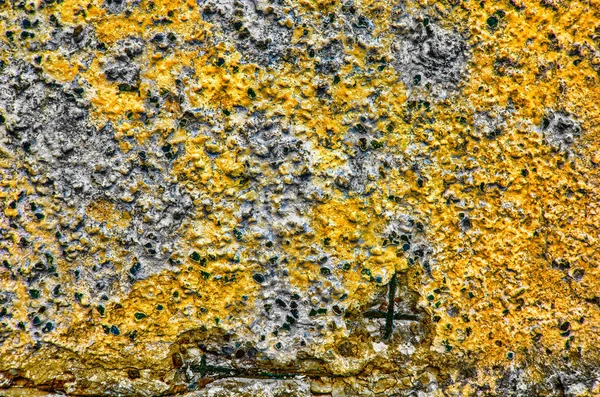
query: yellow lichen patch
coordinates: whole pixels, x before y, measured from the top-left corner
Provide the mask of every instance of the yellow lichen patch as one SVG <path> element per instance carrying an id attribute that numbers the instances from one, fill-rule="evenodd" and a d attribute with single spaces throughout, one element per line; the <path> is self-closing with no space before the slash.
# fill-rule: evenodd
<path id="1" fill-rule="evenodd" d="M 122 117 L 128 112 L 144 112 L 144 100 L 138 92 L 134 92 L 120 91 L 117 83 L 108 81 L 103 75 L 98 58 L 93 61 L 91 66 L 82 76 L 92 88 L 92 92 L 88 94 L 92 103 L 97 112 L 97 119 L 100 120 L 107 118 L 117 120 L 118 115 Z"/>
<path id="2" fill-rule="evenodd" d="M 477 60 L 471 68 L 472 77 L 465 89 L 465 95 L 472 96 L 471 105 L 484 107 L 492 104 L 507 105 L 509 98 L 515 105 L 516 117 L 522 116 L 539 124 L 545 108 L 564 107 L 567 111 L 589 115 L 584 92 L 597 90 L 597 75 L 589 61 L 581 59 L 594 56 L 584 49 L 590 40 L 589 35 L 595 28 L 597 18 L 588 6 L 577 2 L 570 2 L 568 7 L 559 6 L 559 10 L 537 4 L 530 4 L 520 10 L 510 6 L 500 6 L 472 7 L 467 17 L 473 33 L 478 33 L 485 39 L 473 50 Z M 557 35 L 564 23 L 576 18 L 578 22 L 577 28 Z M 500 26 L 496 29 L 489 29 L 486 22 L 489 18 L 496 18 Z M 527 27 L 517 33 L 512 26 L 522 26 Z M 578 109 L 568 107 L 570 103 L 578 103 Z M 575 54 L 568 55 L 575 48 L 582 48 Z M 502 11 L 501 17 L 495 15 L 498 10 Z"/>
<path id="3" fill-rule="evenodd" d="M 160 361 L 165 359 L 164 352 L 167 343 L 177 337 L 181 332 L 201 326 L 230 328 L 244 326 L 250 317 L 231 317 L 227 313 L 251 311 L 256 290 L 246 272 L 229 268 L 226 272 L 216 263 L 210 263 L 206 266 L 200 266 L 192 261 L 186 261 L 177 274 L 154 276 L 137 284 L 125 299 L 119 303 L 107 306 L 103 315 L 94 314 L 94 320 L 98 334 L 97 342 L 89 349 L 91 354 L 100 354 L 108 349 L 118 354 L 129 344 L 128 339 L 113 338 L 117 335 L 131 335 L 137 342 L 153 345 L 164 345 L 156 351 L 149 351 L 139 355 L 133 360 L 139 364 L 148 360 Z M 111 336 L 102 336 L 106 333 Z"/>
<path id="4" fill-rule="evenodd" d="M 215 109 L 219 108 L 226 109 L 230 109 L 234 106 L 248 106 L 251 102 L 250 96 L 256 96 L 256 91 L 251 95 L 249 89 L 256 90 L 254 81 L 257 77 L 253 76 L 256 67 L 250 65 L 246 66 L 237 66 L 235 60 L 229 58 L 229 61 L 233 61 L 227 68 L 224 74 L 223 69 L 213 64 L 217 61 L 219 52 L 205 54 L 203 57 L 194 57 L 195 81 L 188 81 L 186 92 L 192 108 L 202 108 L 207 107 Z M 229 71 L 230 67 L 238 70 L 233 73 Z"/>
<path id="5" fill-rule="evenodd" d="M 117 209 L 113 203 L 105 201 L 96 201 L 89 204 L 86 212 L 95 222 L 104 223 L 109 229 L 118 228 L 123 229 L 127 227 L 131 221 L 131 217 L 129 213 L 120 211 Z"/>
<path id="6" fill-rule="evenodd" d="M 66 23 L 73 24 L 80 23 L 86 21 L 93 20 L 104 15 L 106 13 L 98 7 L 98 5 L 93 2 L 89 2 L 83 5 L 81 1 L 69 0 L 60 3 L 60 7 L 58 12 L 62 21 Z"/>
<path id="7" fill-rule="evenodd" d="M 383 232 L 384 221 L 370 210 L 369 202 L 359 199 L 340 200 L 340 198 L 332 198 L 328 202 L 316 205 L 312 212 L 313 221 L 311 227 L 314 238 L 312 247 L 308 244 L 312 241 L 296 239 L 288 251 L 296 263 L 292 267 L 290 280 L 293 285 L 303 290 L 308 290 L 314 285 L 323 284 L 324 288 L 340 289 L 335 293 L 339 296 L 345 293 L 347 297 L 346 303 L 350 306 L 363 303 L 374 292 L 377 285 L 387 284 L 394 273 L 405 269 L 406 261 L 395 246 L 381 247 L 380 236 Z M 323 248 L 320 264 L 308 262 L 304 257 L 316 254 L 313 250 L 316 243 Z M 333 287 L 329 280 L 323 281 L 323 277 L 331 274 L 344 288 Z M 327 261 L 328 254 L 338 261 L 340 265 L 333 267 Z"/>
<path id="8" fill-rule="evenodd" d="M 225 152 L 223 145 L 214 142 L 210 142 L 206 136 L 198 136 L 186 140 L 185 153 L 176 163 L 174 167 L 174 173 L 181 181 L 185 183 L 189 181 L 193 183 L 192 187 L 199 187 L 205 189 L 205 186 L 210 186 L 210 192 L 219 194 L 228 188 L 233 187 L 238 183 L 232 178 L 238 177 L 243 167 L 236 159 L 235 153 L 231 152 Z"/>
<path id="9" fill-rule="evenodd" d="M 433 229 L 429 235 L 442 247 L 438 268 L 432 275 L 434 280 L 423 293 L 428 303 L 440 317 L 436 342 L 442 351 L 455 348 L 471 352 L 479 349 L 486 352 L 479 362 L 493 364 L 510 359 L 523 360 L 529 350 L 544 346 L 548 353 L 573 349 L 577 345 L 594 357 L 594 348 L 587 344 L 591 337 L 577 321 L 597 318 L 597 310 L 589 304 L 580 305 L 576 311 L 570 310 L 581 302 L 581 296 L 569 293 L 578 283 L 564 280 L 565 272 L 571 275 L 570 264 L 589 241 L 582 232 L 566 231 L 557 216 L 550 215 L 565 207 L 562 217 L 569 217 L 569 223 L 581 231 L 589 217 L 577 214 L 577 208 L 588 208 L 588 181 L 595 180 L 595 171 L 584 176 L 578 171 L 583 165 L 579 159 L 563 167 L 561 158 L 538 146 L 541 139 L 535 130 L 549 110 L 559 110 L 593 119 L 593 102 L 583 99 L 595 97 L 597 74 L 585 62 L 576 62 L 585 54 L 568 55 L 568 51 L 548 51 L 553 45 L 555 49 L 577 41 L 586 42 L 586 33 L 577 33 L 579 37 L 555 36 L 553 32 L 562 29 L 552 23 L 557 17 L 569 19 L 569 13 L 574 13 L 588 32 L 594 30 L 587 7 L 574 2 L 570 4 L 567 15 L 558 10 L 529 3 L 521 11 L 499 3 L 482 7 L 473 5 L 468 14 L 457 8 L 456 15 L 465 18 L 473 33 L 484 39 L 474 47 L 474 60 L 464 92 L 467 96 L 458 102 L 470 106 L 473 113 L 489 111 L 491 105 L 511 109 L 497 139 L 489 141 L 475 128 L 457 127 L 470 133 L 476 139 L 468 141 L 451 134 L 442 143 L 458 138 L 457 151 L 439 151 L 438 163 L 468 169 L 473 167 L 473 179 L 457 184 L 455 179 L 445 179 L 442 169 L 436 169 L 430 188 L 458 204 L 453 207 L 431 209 Z M 580 234 L 581 242 L 565 244 L 565 237 L 570 234 Z M 531 33 L 514 30 L 515 25 L 531 27 Z M 446 180 L 446 186 L 435 189 L 436 181 Z M 596 130 L 588 127 L 587 136 L 594 136 Z M 488 113 L 489 117 L 505 117 L 498 114 Z M 465 154 L 477 160 L 464 158 Z M 421 209 L 431 205 L 423 203 Z M 586 272 L 580 268 L 579 276 Z"/>
<path id="10" fill-rule="evenodd" d="M 483 393 L 506 378 L 494 368 L 516 367 L 536 385 L 555 375 L 545 362 L 581 368 L 598 364 L 597 324 L 600 319 L 597 270 L 598 111 L 600 56 L 598 3 L 581 1 L 407 2 L 368 0 L 345 4 L 327 0 L 270 3 L 173 1 L 109 2 L 62 2 L 0 5 L 3 52 L 0 128 L 5 132 L 1 161 L 2 237 L 2 306 L 1 336 L 10 335 L 13 345 L 3 340 L 1 370 L 13 370 L 12 361 L 26 362 L 25 346 L 41 342 L 80 354 L 107 365 L 106 374 L 130 366 L 161 369 L 160 382 L 202 383 L 208 370 L 232 374 L 199 358 L 168 358 L 181 334 L 194 329 L 220 329 L 254 345 L 223 354 L 216 362 L 235 363 L 251 351 L 269 365 L 290 364 L 290 347 L 299 356 L 291 373 L 342 375 L 386 372 L 384 382 L 364 393 L 447 384 L 447 393 Z M 418 305 L 394 294 L 397 277 Z M 53 125 L 53 113 L 65 122 Z M 127 383 L 144 377 L 133 373 Z"/>
<path id="11" fill-rule="evenodd" d="M 80 66 L 76 60 L 69 60 L 59 54 L 48 52 L 43 56 L 44 68 L 45 72 L 47 73 L 55 79 L 59 81 L 66 82 L 72 81 L 79 72 Z"/>

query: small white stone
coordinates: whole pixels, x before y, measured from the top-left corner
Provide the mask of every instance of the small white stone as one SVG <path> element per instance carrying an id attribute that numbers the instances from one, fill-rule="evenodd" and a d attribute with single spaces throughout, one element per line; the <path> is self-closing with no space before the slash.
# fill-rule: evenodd
<path id="1" fill-rule="evenodd" d="M 384 343 L 383 342 L 379 342 L 377 343 L 373 343 L 373 348 L 375 352 L 379 353 L 387 350 L 388 346 Z"/>
<path id="2" fill-rule="evenodd" d="M 415 348 L 412 344 L 406 343 L 402 344 L 400 344 L 397 349 L 398 349 L 398 351 L 405 355 L 411 356 L 416 350 Z"/>

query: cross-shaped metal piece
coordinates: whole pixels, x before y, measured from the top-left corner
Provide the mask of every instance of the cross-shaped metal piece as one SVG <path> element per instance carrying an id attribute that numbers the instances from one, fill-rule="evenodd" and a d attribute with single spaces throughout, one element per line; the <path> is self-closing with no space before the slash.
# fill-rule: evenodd
<path id="1" fill-rule="evenodd" d="M 384 339 L 389 339 L 393 332 L 394 326 L 394 321 L 398 320 L 419 321 L 419 317 L 417 315 L 408 313 L 395 313 L 395 299 L 397 287 L 397 275 L 395 272 L 388 285 L 388 304 L 386 312 L 378 310 L 369 310 L 364 313 L 364 318 L 385 318 L 386 322 L 384 332 Z"/>

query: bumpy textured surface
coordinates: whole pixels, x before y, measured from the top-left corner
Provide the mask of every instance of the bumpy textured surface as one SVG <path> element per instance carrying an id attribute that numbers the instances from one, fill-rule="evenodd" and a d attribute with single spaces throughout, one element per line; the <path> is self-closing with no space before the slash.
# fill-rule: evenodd
<path id="1" fill-rule="evenodd" d="M 0 0 L 0 396 L 94 395 L 280 396 L 600 395 L 600 294 L 598 240 L 599 206 L 600 3 L 593 1 L 543 0 L 473 1 L 327 0 Z"/>

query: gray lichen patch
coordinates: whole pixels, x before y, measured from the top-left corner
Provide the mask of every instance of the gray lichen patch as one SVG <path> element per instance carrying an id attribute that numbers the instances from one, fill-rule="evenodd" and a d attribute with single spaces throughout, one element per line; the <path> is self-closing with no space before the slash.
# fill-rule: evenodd
<path id="1" fill-rule="evenodd" d="M 424 16 L 418 18 L 399 10 L 392 15 L 392 27 L 396 33 L 397 41 L 391 45 L 394 58 L 392 62 L 409 91 L 417 93 L 424 90 L 428 92 L 436 98 L 443 99 L 455 92 L 464 76 L 468 59 L 468 48 L 465 40 L 459 32 L 454 31 L 443 28 L 432 18 Z"/>
<path id="2" fill-rule="evenodd" d="M 244 118 L 234 124 L 227 137 L 228 144 L 240 148 L 241 155 L 239 161 L 246 165 L 243 174 L 231 176 L 240 180 L 239 200 L 234 204 L 228 195 L 216 195 L 201 184 L 196 184 L 190 194 L 204 205 L 198 220 L 204 221 L 235 208 L 233 212 L 235 223 L 218 225 L 231 239 L 214 244 L 208 240 L 201 239 L 196 243 L 201 250 L 214 251 L 217 256 L 223 256 L 226 251 L 234 251 L 255 266 L 254 281 L 262 286 L 256 309 L 260 313 L 249 327 L 251 335 L 248 340 L 252 340 L 273 355 L 293 355 L 294 347 L 301 343 L 306 345 L 311 336 L 309 315 L 312 309 L 317 311 L 320 298 L 316 298 L 316 306 L 290 286 L 287 266 L 291 263 L 317 262 L 324 255 L 318 247 L 311 249 L 311 209 L 318 200 L 326 194 L 327 190 L 322 184 L 322 177 L 314 174 L 312 158 L 309 143 L 295 135 L 292 128 L 276 119 L 268 120 L 261 114 L 243 114 Z M 213 134 L 214 143 L 207 145 L 208 154 L 217 161 L 225 145 L 217 134 Z M 293 241 L 306 247 L 306 257 L 289 257 L 286 248 Z M 198 124 L 193 122 L 186 125 L 197 135 Z M 271 333 L 279 333 L 279 338 L 273 338 Z"/>
<path id="3" fill-rule="evenodd" d="M 119 56 L 109 61 L 104 71 L 106 78 L 110 81 L 114 81 L 124 85 L 129 89 L 136 87 L 139 83 L 140 68 L 136 64 L 131 62 L 129 58 L 125 56 Z"/>
<path id="4" fill-rule="evenodd" d="M 26 194 L 24 185 L 18 199 L 11 204 L 19 213 L 18 217 L 9 221 L 21 242 L 22 249 L 31 252 L 29 263 L 12 263 L 11 257 L 3 257 L 13 273 L 25 278 L 32 300 L 41 302 L 37 313 L 31 313 L 32 333 L 51 332 L 56 326 L 52 314 L 56 307 L 42 305 L 50 300 L 66 307 L 73 304 L 101 306 L 129 289 L 132 282 L 173 266 L 169 261 L 178 237 L 176 232 L 192 206 L 191 200 L 181 190 L 169 171 L 178 148 L 156 138 L 128 153 L 122 152 L 114 138 L 114 132 L 110 123 L 99 129 L 90 122 L 87 102 L 82 98 L 83 89 L 75 85 L 61 85 L 46 79 L 39 70 L 23 62 L 12 62 L 0 75 L 0 106 L 6 120 L 2 128 L 2 144 L 24 165 L 2 170 L 21 177 L 35 188 L 35 193 Z M 41 239 L 25 225 L 30 221 L 38 223 L 47 222 L 52 228 L 53 244 Z M 92 241 L 105 241 L 107 237 L 119 242 L 118 246 L 93 246 Z M 121 224 L 118 228 L 104 220 L 106 211 Z M 73 271 L 63 272 L 65 262 L 81 263 Z M 97 264 L 92 267 L 82 265 L 88 258 Z M 115 217 L 109 211 L 117 211 L 123 218 Z M 2 244 L 11 244 L 10 240 L 3 239 Z"/>
<path id="5" fill-rule="evenodd" d="M 540 129 L 544 135 L 545 142 L 562 152 L 570 152 L 572 146 L 580 136 L 582 132 L 579 122 L 570 115 L 562 112 L 551 112 L 542 121 Z"/>
<path id="6" fill-rule="evenodd" d="M 104 75 L 108 81 L 119 83 L 119 89 L 123 91 L 130 91 L 138 89 L 140 82 L 141 66 L 140 57 L 144 52 L 146 45 L 140 37 L 130 36 L 119 41 L 105 51 L 105 56 L 100 59 L 100 63 L 103 67 Z"/>
<path id="7" fill-rule="evenodd" d="M 507 129 L 507 123 L 511 118 L 514 111 L 514 107 L 510 105 L 504 108 L 498 107 L 494 109 L 489 109 L 484 112 L 475 112 L 473 116 L 473 127 L 471 131 L 471 136 L 476 139 L 485 138 L 489 140 L 493 140 L 506 133 Z"/>
<path id="8" fill-rule="evenodd" d="M 214 24 L 218 31 L 219 36 L 226 41 L 231 41 L 242 55 L 246 61 L 263 65 L 273 65 L 280 61 L 287 56 L 293 33 L 293 11 L 287 13 L 284 9 L 282 2 L 271 2 L 262 0 L 256 1 L 241 1 L 237 0 L 215 1 L 201 1 L 202 15 L 205 20 Z"/>
<path id="9" fill-rule="evenodd" d="M 318 59 L 316 67 L 316 71 L 327 75 L 334 75 L 344 63 L 345 51 L 343 42 L 336 38 L 331 38 L 324 43 L 320 47 L 317 52 Z"/>
<path id="10" fill-rule="evenodd" d="M 319 14 L 316 21 L 313 15 L 300 14 L 298 18 L 298 25 L 304 28 L 304 35 L 295 42 L 295 50 L 299 56 L 306 56 L 314 61 L 315 71 L 326 76 L 336 76 L 343 66 L 353 62 L 355 58 L 352 52 L 358 49 L 365 49 L 371 52 L 382 52 L 382 46 L 378 36 L 374 33 L 375 25 L 353 1 L 347 1 L 337 5 L 335 11 Z M 368 62 L 371 66 L 377 63 L 385 64 L 385 56 L 380 55 L 376 58 L 370 55 Z"/>
<path id="11" fill-rule="evenodd" d="M 43 44 L 44 48 L 51 51 L 58 50 L 68 56 L 70 56 L 78 52 L 91 49 L 96 46 L 97 42 L 94 29 L 89 26 L 80 25 L 76 26 L 66 26 L 59 23 L 57 19 L 49 19 L 51 20 L 45 23 L 50 31 L 50 39 Z"/>
<path id="12" fill-rule="evenodd" d="M 125 12 L 139 5 L 140 0 L 104 0 L 102 5 L 109 13 L 113 14 L 117 14 Z"/>
<path id="13" fill-rule="evenodd" d="M 342 31 L 347 43 L 351 46 L 356 45 L 362 48 L 377 46 L 378 38 L 372 33 L 375 29 L 375 25 L 361 10 L 353 1 L 347 1 L 342 3 L 340 10 L 336 15 L 333 22 L 328 26 L 335 31 Z"/>

